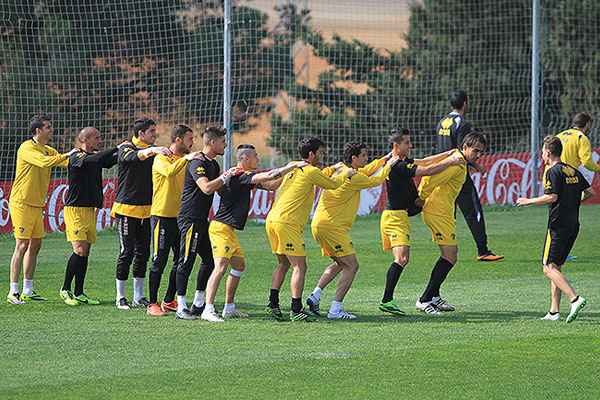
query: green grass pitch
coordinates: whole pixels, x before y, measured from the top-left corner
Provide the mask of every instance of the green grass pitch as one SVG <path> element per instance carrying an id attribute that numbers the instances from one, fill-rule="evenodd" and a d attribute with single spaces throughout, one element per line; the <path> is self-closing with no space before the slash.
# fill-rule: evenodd
<path id="1" fill-rule="evenodd" d="M 412 258 L 397 287 L 395 300 L 409 315 L 403 318 L 381 313 L 377 308 L 392 254 L 381 250 L 378 215 L 357 218 L 352 234 L 361 268 L 343 306 L 359 318 L 354 321 L 333 321 L 323 318 L 313 324 L 276 322 L 264 313 L 276 257 L 270 253 L 263 225 L 252 223 L 239 236 L 248 264 L 240 284 L 236 304 L 251 316 L 246 320 L 234 320 L 219 324 L 176 320 L 173 314 L 159 318 L 148 317 L 143 310 L 120 311 L 114 307 L 114 272 L 119 243 L 115 232 L 99 233 L 99 243 L 93 246 L 85 292 L 103 302 L 100 306 L 67 307 L 58 296 L 71 246 L 59 233 L 44 238 L 36 272 L 35 289 L 50 299 L 49 303 L 16 306 L 0 303 L 1 399 L 36 398 L 142 399 L 146 398 L 183 399 L 187 398 L 268 399 L 410 398 L 483 399 L 600 398 L 600 282 L 597 237 L 600 220 L 600 206 L 582 206 L 580 235 L 571 253 L 580 258 L 566 263 L 564 272 L 577 291 L 588 299 L 588 305 L 573 324 L 540 320 L 550 306 L 550 281 L 542 274 L 541 255 L 547 217 L 546 207 L 486 210 L 486 220 L 491 250 L 507 255 L 505 260 L 497 263 L 477 263 L 475 247 L 461 214 L 458 218 L 459 260 L 442 288 L 442 296 L 458 308 L 456 312 L 430 317 L 415 310 L 414 303 L 423 291 L 439 252 L 419 216 L 412 218 L 413 236 Z M 304 297 L 313 289 L 328 261 L 321 254 L 307 227 L 305 234 L 309 266 Z M 0 238 L 5 293 L 8 289 L 8 267 L 15 240 L 6 236 Z M 324 292 L 321 307 L 326 310 L 333 298 L 335 280 Z M 282 289 L 282 307 L 289 312 L 289 278 Z M 224 295 L 223 284 L 217 296 L 217 309 L 222 309 Z M 560 310 L 564 317 L 568 312 L 568 301 L 565 297 Z M 191 278 L 188 294 L 193 294 L 195 279 Z M 131 299 L 132 281 L 126 289 Z M 166 273 L 160 295 L 164 294 Z"/>

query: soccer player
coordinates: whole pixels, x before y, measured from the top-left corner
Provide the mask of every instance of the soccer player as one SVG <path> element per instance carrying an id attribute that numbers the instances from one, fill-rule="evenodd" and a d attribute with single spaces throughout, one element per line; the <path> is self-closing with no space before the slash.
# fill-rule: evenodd
<path id="1" fill-rule="evenodd" d="M 308 165 L 291 172 L 285 176 L 277 197 L 270 211 L 267 216 L 266 229 L 273 253 L 277 255 L 279 265 L 273 273 L 269 303 L 264 310 L 278 320 L 284 320 L 279 305 L 279 292 L 286 274 L 291 265 L 293 269 L 291 280 L 292 303 L 290 317 L 291 321 L 302 321 L 311 322 L 316 320 L 315 316 L 303 310 L 302 305 L 302 295 L 307 266 L 305 247 L 302 236 L 302 232 L 309 218 L 314 200 L 314 185 L 324 189 L 337 189 L 348 179 L 355 175 L 357 171 L 351 167 L 332 176 L 336 170 L 336 166 L 326 168 L 322 171 L 316 167 L 321 163 L 324 153 L 325 143 L 317 137 L 307 137 L 299 142 L 299 152 L 302 158 Z"/>
<path id="2" fill-rule="evenodd" d="M 206 305 L 201 317 L 204 321 L 217 322 L 223 322 L 214 308 L 214 299 L 220 282 L 226 271 L 229 264 L 231 264 L 231 270 L 226 282 L 226 300 L 222 315 L 223 318 L 244 318 L 249 316 L 235 308 L 234 298 L 245 264 L 242 251 L 237 237 L 236 230 L 243 230 L 248 216 L 251 192 L 254 187 L 266 190 L 276 190 L 281 184 L 281 177 L 294 169 L 306 166 L 306 162 L 288 164 L 287 166 L 260 173 L 251 172 L 257 168 L 259 160 L 257 152 L 253 145 L 241 144 L 236 149 L 237 167 L 245 172 L 234 176 L 227 182 L 219 192 L 221 197 L 219 209 L 209 226 L 209 235 L 215 262 L 215 267 L 208 281 L 206 291 Z"/>
<path id="3" fill-rule="evenodd" d="M 457 203 L 461 210 L 477 246 L 478 252 L 477 261 L 498 261 L 503 259 L 504 255 L 497 255 L 490 251 L 487 246 L 487 237 L 482 206 L 476 189 L 472 180 L 468 173 L 465 182 L 457 198 Z M 470 124 L 464 120 L 464 115 L 468 112 L 469 106 L 469 98 L 467 93 L 461 89 L 451 94 L 450 101 L 453 111 L 442 119 L 438 124 L 436 129 L 437 133 L 437 152 L 439 153 L 458 148 L 467 133 L 471 132 Z M 487 171 L 481 166 L 477 163 L 473 163 L 472 166 L 483 175 Z"/>
<path id="4" fill-rule="evenodd" d="M 29 128 L 32 138 L 22 143 L 17 152 L 16 169 L 16 175 L 12 187 L 9 200 L 9 207 L 16 243 L 14 253 L 11 260 L 10 279 L 10 287 L 7 298 L 8 303 L 17 305 L 24 304 L 28 301 L 48 301 L 33 290 L 33 280 L 37 257 L 39 253 L 44 232 L 43 215 L 42 210 L 45 204 L 52 166 L 67 168 L 68 158 L 76 149 L 64 154 L 59 154 L 55 149 L 45 144 L 50 141 L 53 131 L 51 120 L 47 115 L 35 115 L 30 119 Z M 22 269 L 24 270 L 23 293 L 19 295 L 19 277 Z"/>
<path id="5" fill-rule="evenodd" d="M 570 312 L 566 319 L 567 324 L 574 321 L 580 311 L 586 304 L 586 300 L 577 294 L 562 272 L 562 267 L 576 239 L 579 229 L 579 213 L 580 203 L 593 197 L 595 193 L 581 173 L 573 166 L 561 161 L 561 154 L 566 153 L 559 137 L 547 136 L 544 140 L 542 155 L 545 164 L 550 167 L 546 173 L 545 192 L 542 196 L 534 198 L 517 198 L 517 206 L 534 205 L 549 205 L 549 213 L 548 228 L 545 241 L 542 260 L 544 273 L 551 281 L 551 296 L 552 300 L 550 311 L 541 319 L 546 320 L 560 320 L 559 308 L 562 292 L 566 294 L 571 301 Z"/>
<path id="6" fill-rule="evenodd" d="M 573 119 L 573 128 L 560 133 L 556 136 L 562 141 L 562 147 L 561 162 L 565 163 L 577 169 L 581 165 L 587 169 L 594 172 L 600 172 L 600 165 L 594 162 L 592 158 L 590 142 L 586 135 L 590 128 L 591 118 L 587 113 L 581 112 L 576 115 Z"/>
<path id="7" fill-rule="evenodd" d="M 455 202 L 468 174 L 467 169 L 460 166 L 453 166 L 435 175 L 423 177 L 419 186 L 419 206 L 424 201 L 422 216 L 423 221 L 432 233 L 433 240 L 438 243 L 441 255 L 434 266 L 429 283 L 422 296 L 416 302 L 416 308 L 428 314 L 440 314 L 440 311 L 455 311 L 454 307 L 440 297 L 440 288 L 452 268 L 456 264 L 458 251 L 456 236 Z M 448 157 L 453 158 L 461 158 L 468 163 L 476 163 L 487 144 L 486 136 L 476 132 L 471 132 L 464 137 L 459 149 Z"/>
<path id="8" fill-rule="evenodd" d="M 170 157 L 169 148 L 152 146 L 157 136 L 155 123 L 151 118 L 143 117 L 134 122 L 133 127 L 134 135 L 131 142 L 124 145 L 118 150 L 118 179 L 116 195 L 111 214 L 116 220 L 120 244 L 120 252 L 116 267 L 116 308 L 128 311 L 131 307 L 141 306 L 146 307 L 150 304 L 143 294 L 147 263 L 150 253 L 150 213 L 152 201 L 152 157 L 159 153 Z M 133 301 L 130 307 L 126 299 L 125 290 L 130 268 L 133 260 L 133 278 L 134 294 Z"/>
<path id="9" fill-rule="evenodd" d="M 181 197 L 185 172 L 185 168 L 189 161 L 199 156 L 200 152 L 190 153 L 194 144 L 193 133 L 192 129 L 184 125 L 175 125 L 170 131 L 171 144 L 169 148 L 171 157 L 159 154 L 154 158 L 152 169 L 153 194 L 150 220 L 153 244 L 152 265 L 149 272 L 149 298 L 150 304 L 147 309 L 147 314 L 153 316 L 164 316 L 166 311 L 177 311 L 176 290 L 176 281 L 177 263 L 179 258 L 180 240 L 179 230 L 177 224 L 177 216 L 181 203 Z M 160 307 L 158 303 L 158 293 L 162 275 L 168 260 L 169 252 L 173 249 L 173 266 L 170 272 L 167 290 Z"/>
<path id="10" fill-rule="evenodd" d="M 307 305 L 313 314 L 320 316 L 320 300 L 323 289 L 341 272 L 333 302 L 327 316 L 332 319 L 355 319 L 357 316 L 347 313 L 342 307 L 342 303 L 356 275 L 359 265 L 355 252 L 353 242 L 349 234 L 356 217 L 360 201 L 360 193 L 362 189 L 373 187 L 381 185 L 388 175 L 392 166 L 400 159 L 389 155 L 383 158 L 375 160 L 368 165 L 367 145 L 363 142 L 351 141 L 345 145 L 343 152 L 344 164 L 342 170 L 352 168 L 359 172 L 335 190 L 323 190 L 314 214 L 311 225 L 313 236 L 322 249 L 322 255 L 330 257 L 333 262 L 324 271 L 312 294 L 307 297 Z"/>
<path id="11" fill-rule="evenodd" d="M 89 304 L 94 305 L 101 304 L 96 300 L 92 299 L 85 294 L 83 289 L 91 246 L 97 240 L 95 208 L 102 208 L 103 196 L 102 169 L 114 166 L 117 162 L 116 152 L 124 143 L 99 152 L 99 147 L 102 142 L 100 132 L 92 127 L 86 127 L 80 131 L 77 138 L 82 147 L 70 156 L 68 168 L 69 176 L 69 188 L 64 210 L 64 217 L 67 241 L 71 242 L 74 251 L 67 263 L 64 282 L 59 295 L 67 305 Z M 71 292 L 71 285 L 75 277 L 75 292 Z"/>
<path id="12" fill-rule="evenodd" d="M 177 218 L 178 227 L 180 232 L 180 251 L 176 276 L 177 298 L 177 306 L 176 319 L 194 320 L 204 311 L 204 293 L 208 279 L 214 268 L 214 263 L 208 231 L 209 224 L 208 217 L 213 200 L 214 192 L 220 189 L 235 174 L 241 172 L 236 168 L 232 168 L 220 175 L 220 168 L 215 158 L 219 155 L 223 155 L 227 145 L 225 136 L 227 129 L 219 126 L 207 126 L 203 135 L 203 143 L 202 158 L 190 161 L 186 167 L 180 208 Z M 186 295 L 188 282 L 197 254 L 201 255 L 202 261 L 198 274 L 195 297 L 191 310 L 187 308 Z"/>
<path id="13" fill-rule="evenodd" d="M 385 288 L 383 297 L 379 305 L 381 311 L 404 316 L 405 312 L 399 308 L 393 299 L 395 289 L 402 272 L 409 262 L 411 239 L 411 225 L 409 216 L 415 215 L 421 211 L 421 207 L 415 204 L 418 194 L 413 179 L 415 177 L 431 176 L 444 170 L 451 166 L 464 166 L 464 159 L 457 157 L 446 158 L 455 150 L 449 151 L 422 159 L 411 159 L 410 154 L 413 146 L 410 139 L 408 130 L 400 127 L 395 127 L 390 131 L 388 142 L 392 151 L 392 155 L 401 159 L 392 169 L 385 183 L 387 194 L 387 201 L 385 209 L 382 213 L 380 227 L 383 247 L 384 251 L 391 250 L 394 257 L 394 261 L 387 271 Z"/>

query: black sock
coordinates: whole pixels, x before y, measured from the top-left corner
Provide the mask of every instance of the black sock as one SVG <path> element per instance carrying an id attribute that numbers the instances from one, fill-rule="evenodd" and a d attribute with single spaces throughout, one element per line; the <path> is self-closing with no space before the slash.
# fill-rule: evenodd
<path id="1" fill-rule="evenodd" d="M 167 303 L 174 301 L 177 289 L 176 286 L 176 268 L 172 268 L 170 273 L 168 287 L 164 298 L 164 302 Z"/>
<path id="2" fill-rule="evenodd" d="M 553 312 L 549 311 L 550 316 L 551 315 L 555 315 L 559 313 L 557 312 Z"/>
<path id="3" fill-rule="evenodd" d="M 77 272 L 80 257 L 77 254 L 73 253 L 67 262 L 67 266 L 63 285 L 62 290 L 71 291 L 71 284 L 74 277 Z"/>
<path id="4" fill-rule="evenodd" d="M 294 312 L 299 312 L 302 308 L 302 303 L 301 298 L 292 298 L 291 310 Z"/>
<path id="5" fill-rule="evenodd" d="M 389 268 L 387 272 L 386 282 L 385 286 L 384 295 L 382 301 L 384 303 L 391 301 L 393 299 L 394 291 L 402 272 L 404 267 L 394 261 Z"/>
<path id="6" fill-rule="evenodd" d="M 157 272 L 150 270 L 149 275 L 149 299 L 150 303 L 157 303 L 158 290 L 159 290 L 161 279 L 161 274 Z"/>
<path id="7" fill-rule="evenodd" d="M 88 263 L 88 257 L 83 257 L 79 256 L 80 260 L 76 273 L 75 278 L 75 288 L 74 295 L 79 296 L 84 293 L 83 289 Z"/>
<path id="8" fill-rule="evenodd" d="M 277 289 L 271 289 L 270 292 L 269 302 L 269 306 L 278 306 L 279 304 L 279 290 Z"/>
<path id="9" fill-rule="evenodd" d="M 574 303 L 578 301 L 579 300 L 579 296 L 578 295 L 570 302 L 573 303 Z"/>
<path id="10" fill-rule="evenodd" d="M 422 303 L 431 301 L 433 297 L 439 296 L 439 291 L 442 284 L 446 278 L 453 266 L 450 262 L 441 257 L 437 261 L 432 271 L 429 283 L 425 291 L 421 297 L 419 301 Z"/>

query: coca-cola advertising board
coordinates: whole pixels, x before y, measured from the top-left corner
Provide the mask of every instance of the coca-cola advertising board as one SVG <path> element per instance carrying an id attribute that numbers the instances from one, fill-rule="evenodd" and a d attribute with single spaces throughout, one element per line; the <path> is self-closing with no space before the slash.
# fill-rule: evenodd
<path id="1" fill-rule="evenodd" d="M 517 153 L 513 154 L 489 155 L 480 157 L 479 163 L 487 169 L 487 173 L 483 175 L 475 172 L 471 176 L 478 191 L 482 204 L 501 205 L 514 205 L 518 196 L 533 197 L 542 194 L 542 186 L 540 180 L 544 169 L 542 161 L 538 159 L 538 193 L 532 194 L 532 168 L 533 162 L 529 153 Z M 46 206 L 44 208 L 44 227 L 46 232 L 64 231 L 63 210 L 69 184 L 66 180 L 52 180 L 49 186 Z M 386 200 L 386 193 L 383 186 L 362 190 L 358 215 L 363 215 L 383 210 Z M 104 179 L 104 204 L 102 209 L 96 210 L 98 231 L 115 225 L 115 220 L 110 217 L 110 209 L 116 193 L 116 179 Z M 264 220 L 272 206 L 276 196 L 276 192 L 269 192 L 255 189 L 252 193 L 249 218 Z M 0 233 L 7 234 L 12 232 L 12 226 L 9 209 L 9 196 L 12 182 L 0 182 Z M 594 173 L 580 167 L 583 174 L 592 185 L 595 191 L 600 194 L 600 179 L 594 177 Z M 211 212 L 211 217 L 217 209 L 219 202 L 219 198 L 216 194 Z M 596 149 L 592 152 L 593 160 L 597 163 L 600 159 L 600 150 Z M 322 189 L 316 188 L 313 213 Z M 595 196 L 588 203 L 600 203 L 600 196 Z"/>

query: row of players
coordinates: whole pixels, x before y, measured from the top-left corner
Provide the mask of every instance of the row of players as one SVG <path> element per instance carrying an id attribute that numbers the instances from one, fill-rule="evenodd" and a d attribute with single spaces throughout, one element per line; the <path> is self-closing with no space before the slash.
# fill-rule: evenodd
<path id="1" fill-rule="evenodd" d="M 215 156 L 224 154 L 226 129 L 216 126 L 205 128 L 203 152 L 190 153 L 194 135 L 189 127 L 178 125 L 172 129 L 170 148 L 152 146 L 156 137 L 155 122 L 144 117 L 135 122 L 133 140 L 99 153 L 100 134 L 95 128 L 85 128 L 78 134 L 81 148 L 62 155 L 45 145 L 52 135 L 52 126 L 48 117 L 36 115 L 29 124 L 34 138 L 21 146 L 10 204 L 17 245 L 11 264 L 11 286 L 8 299 L 12 304 L 22 304 L 28 300 L 46 300 L 33 291 L 32 280 L 43 231 L 41 216 L 51 165 L 69 166 L 69 192 L 64 213 L 68 241 L 72 242 L 74 252 L 68 263 L 61 295 L 66 304 L 98 303 L 84 294 L 83 287 L 90 247 L 96 240 L 94 207 L 102 207 L 101 170 L 117 163 L 119 176 L 116 198 L 112 212 L 117 221 L 120 249 L 116 278 L 118 309 L 130 309 L 125 294 L 125 285 L 133 261 L 134 296 L 132 306 L 146 306 L 150 315 L 164 315 L 164 310 L 175 311 L 177 318 L 222 321 L 214 308 L 215 293 L 230 264 L 231 268 L 226 285 L 226 301 L 222 317 L 246 317 L 234 304 L 234 295 L 245 265 L 235 231 L 245 228 L 252 188 L 280 191 L 267 220 L 266 228 L 273 252 L 277 255 L 279 264 L 273 275 L 270 298 L 266 311 L 278 319 L 284 319 L 279 304 L 279 290 L 291 265 L 293 271 L 291 281 L 292 297 L 291 320 L 310 321 L 320 314 L 319 302 L 322 289 L 341 272 L 334 301 L 327 315 L 331 318 L 354 319 L 340 307 L 359 267 L 349 233 L 356 216 L 361 189 L 386 183 L 388 203 L 382 215 L 381 230 L 384 249 L 393 251 L 394 261 L 388 270 L 385 292 L 379 307 L 382 311 L 404 315 L 393 300 L 393 291 L 409 258 L 411 224 L 408 217 L 423 209 L 423 219 L 439 246 L 441 255 L 435 265 L 427 288 L 415 306 L 429 315 L 455 309 L 439 295 L 440 286 L 456 262 L 457 253 L 454 208 L 468 175 L 465 164 L 477 166 L 477 161 L 487 142 L 486 137 L 473 131 L 462 135 L 459 148 L 420 160 L 410 159 L 411 144 L 407 129 L 395 128 L 390 131 L 390 154 L 369 164 L 364 142 L 349 142 L 344 149 L 344 162 L 321 170 L 316 167 L 322 160 L 325 143 L 313 136 L 299 142 L 300 161 L 265 173 L 254 173 L 259 159 L 252 145 L 239 145 L 236 154 L 238 166 L 221 174 Z M 314 194 L 314 184 L 325 189 L 317 207 L 312 224 L 313 235 L 326 255 L 333 259 L 307 301 L 311 313 L 303 309 L 301 300 L 306 269 L 305 253 L 301 233 L 308 221 Z M 463 104 L 439 123 L 439 135 L 457 140 L 461 117 L 469 106 L 465 92 Z M 197 254 L 202 257 L 194 301 L 189 310 L 185 296 L 188 281 Z M 166 295 L 159 308 L 157 297 L 161 278 L 171 248 L 176 261 L 171 271 Z M 150 236 L 154 239 L 153 261 L 149 279 L 149 301 L 143 295 L 147 261 L 150 255 Z M 554 284 L 577 303 L 576 311 L 570 313 L 571 321 L 584 304 L 562 281 Z M 222 203 L 210 224 L 207 218 L 213 195 L 219 189 Z M 22 263 L 25 269 L 24 292 L 18 295 L 18 279 Z M 561 246 L 555 264 L 559 273 L 565 246 Z M 549 237 L 546 244 L 550 250 L 562 243 L 562 237 L 553 244 Z M 424 175 L 418 193 L 412 179 Z M 464 93 L 460 91 L 452 95 L 452 102 Z M 486 248 L 482 258 L 494 255 Z M 73 278 L 76 292 L 70 291 Z"/>

